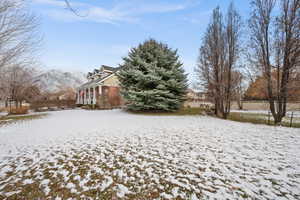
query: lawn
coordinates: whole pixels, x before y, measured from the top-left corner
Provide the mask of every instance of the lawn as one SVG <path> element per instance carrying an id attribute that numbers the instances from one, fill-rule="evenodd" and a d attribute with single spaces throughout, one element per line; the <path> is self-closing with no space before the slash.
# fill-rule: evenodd
<path id="1" fill-rule="evenodd" d="M 185 107 L 178 110 L 179 111 L 172 112 L 154 111 L 126 111 L 129 113 L 134 114 L 156 116 L 176 116 L 193 115 L 204 115 L 205 113 L 205 109 L 197 107 L 191 108 L 193 107 Z"/>
<path id="2" fill-rule="evenodd" d="M 163 116 L 131 114 L 120 110 L 100 111 L 74 110 L 54 112 L 47 116 L 39 119 L 10 124 L 0 128 L 0 199 L 151 199 L 291 199 L 300 199 L 300 162 L 299 158 L 300 134 L 299 129 L 242 123 L 198 115 L 184 116 Z"/>

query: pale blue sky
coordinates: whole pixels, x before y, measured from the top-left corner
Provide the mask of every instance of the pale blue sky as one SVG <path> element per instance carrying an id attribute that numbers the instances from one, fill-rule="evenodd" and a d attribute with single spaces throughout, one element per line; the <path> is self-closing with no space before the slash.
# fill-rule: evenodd
<path id="1" fill-rule="evenodd" d="M 189 78 L 191 79 L 198 55 L 198 49 L 200 45 L 202 36 L 208 23 L 212 10 L 219 5 L 225 12 L 231 0 L 117 0 L 70 0 L 70 2 L 82 17 L 78 17 L 71 12 L 67 10 L 63 0 L 31 0 L 31 7 L 34 13 L 40 17 L 41 31 L 44 36 L 44 41 L 42 49 L 41 58 L 42 63 L 48 68 L 56 68 L 68 71 L 80 71 L 87 72 L 102 64 L 116 67 L 122 60 L 121 58 L 127 55 L 128 50 L 147 39 L 153 38 L 166 43 L 171 47 L 178 50 L 181 60 L 184 64 L 185 71 L 190 74 Z M 234 0 L 235 6 L 240 12 L 242 16 L 246 17 L 250 10 L 249 0 Z"/>

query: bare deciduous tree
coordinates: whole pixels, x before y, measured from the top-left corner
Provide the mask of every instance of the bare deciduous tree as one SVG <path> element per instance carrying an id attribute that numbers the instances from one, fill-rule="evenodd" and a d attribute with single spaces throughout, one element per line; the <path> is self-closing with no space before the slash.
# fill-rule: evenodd
<path id="1" fill-rule="evenodd" d="M 9 0 L 2 0 L 0 3 L 0 68 L 2 68 L 13 63 L 20 62 L 20 59 L 23 63 L 28 57 L 30 57 L 35 48 L 40 41 L 37 32 L 37 27 L 38 25 L 37 20 L 25 7 L 21 1 Z"/>
<path id="2" fill-rule="evenodd" d="M 232 100 L 235 100 L 237 103 L 239 109 L 242 110 L 243 108 L 243 102 L 242 102 L 245 89 L 244 81 L 244 77 L 242 73 L 238 71 L 233 71 L 232 76 L 232 81 L 233 89 L 232 87 L 233 92 L 232 96 L 233 96 Z"/>
<path id="3" fill-rule="evenodd" d="M 28 100 L 33 98 L 38 95 L 39 91 L 37 87 L 35 85 L 35 74 L 36 72 L 34 68 L 18 65 L 14 65 L 7 68 L 4 70 L 5 72 L 3 76 L 4 82 L 2 86 L 4 89 L 6 93 L 7 97 L 14 100 L 15 104 L 16 107 L 20 106 L 21 107 L 24 100 Z"/>
<path id="4" fill-rule="evenodd" d="M 24 66 L 29 66 L 34 63 L 34 58 L 33 54 L 37 48 L 40 43 L 41 39 L 38 33 L 37 29 L 38 25 L 36 17 L 27 9 L 24 1 L 20 0 L 1 0 L 0 3 L 0 90 L 2 98 L 11 98 L 12 93 L 7 86 L 8 81 L 10 81 L 6 73 L 11 73 L 14 71 L 20 71 L 16 68 L 20 68 L 24 69 Z"/>
<path id="5" fill-rule="evenodd" d="M 288 94 L 288 86 L 291 79 L 291 75 L 296 68 L 300 66 L 300 0 L 280 0 L 280 14 L 277 16 L 274 15 L 274 7 L 276 4 L 276 0 L 252 0 L 252 13 L 249 22 L 249 27 L 252 34 L 251 43 L 254 50 L 253 55 L 256 58 L 258 65 L 254 66 L 259 69 L 267 81 L 266 88 L 271 113 L 272 113 L 275 123 L 280 123 L 286 114 L 286 109 Z M 277 75 L 275 81 L 272 77 L 274 71 Z M 274 90 L 273 85 L 277 85 Z"/>
<path id="6" fill-rule="evenodd" d="M 227 118 L 231 108 L 231 101 L 233 92 L 232 79 L 232 74 L 233 70 L 236 66 L 240 51 L 240 40 L 241 22 L 241 18 L 235 9 L 232 3 L 230 4 L 225 20 L 218 6 L 213 12 L 212 20 L 208 27 L 205 35 L 203 39 L 203 43 L 200 49 L 200 54 L 196 70 L 199 78 L 202 85 L 214 102 L 215 106 L 215 114 L 220 117 Z"/>

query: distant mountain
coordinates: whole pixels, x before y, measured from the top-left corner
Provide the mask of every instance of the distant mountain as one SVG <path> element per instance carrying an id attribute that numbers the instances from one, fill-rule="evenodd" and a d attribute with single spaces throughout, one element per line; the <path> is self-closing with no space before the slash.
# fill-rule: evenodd
<path id="1" fill-rule="evenodd" d="M 55 69 L 44 72 L 43 72 L 38 76 L 36 78 L 37 83 L 40 88 L 45 91 L 50 92 L 57 92 L 63 89 L 70 88 L 74 88 L 74 89 L 82 84 L 87 81 L 86 74 L 82 72 L 66 72 L 59 70 L 53 70 Z"/>

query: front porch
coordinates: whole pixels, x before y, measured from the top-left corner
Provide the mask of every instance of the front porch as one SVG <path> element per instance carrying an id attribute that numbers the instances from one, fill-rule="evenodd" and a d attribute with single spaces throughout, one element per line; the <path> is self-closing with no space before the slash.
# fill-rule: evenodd
<path id="1" fill-rule="evenodd" d="M 97 100 L 102 93 L 102 86 L 100 85 L 98 86 L 96 86 L 87 88 L 83 88 L 78 90 L 76 96 L 76 104 L 85 105 L 95 105 L 97 104 Z"/>
<path id="2" fill-rule="evenodd" d="M 80 89 L 77 91 L 76 98 L 76 104 L 81 105 L 96 105 L 100 108 L 110 108 L 119 107 L 124 104 L 123 103 L 120 93 L 120 88 L 115 86 L 99 85 L 98 86 Z"/>

